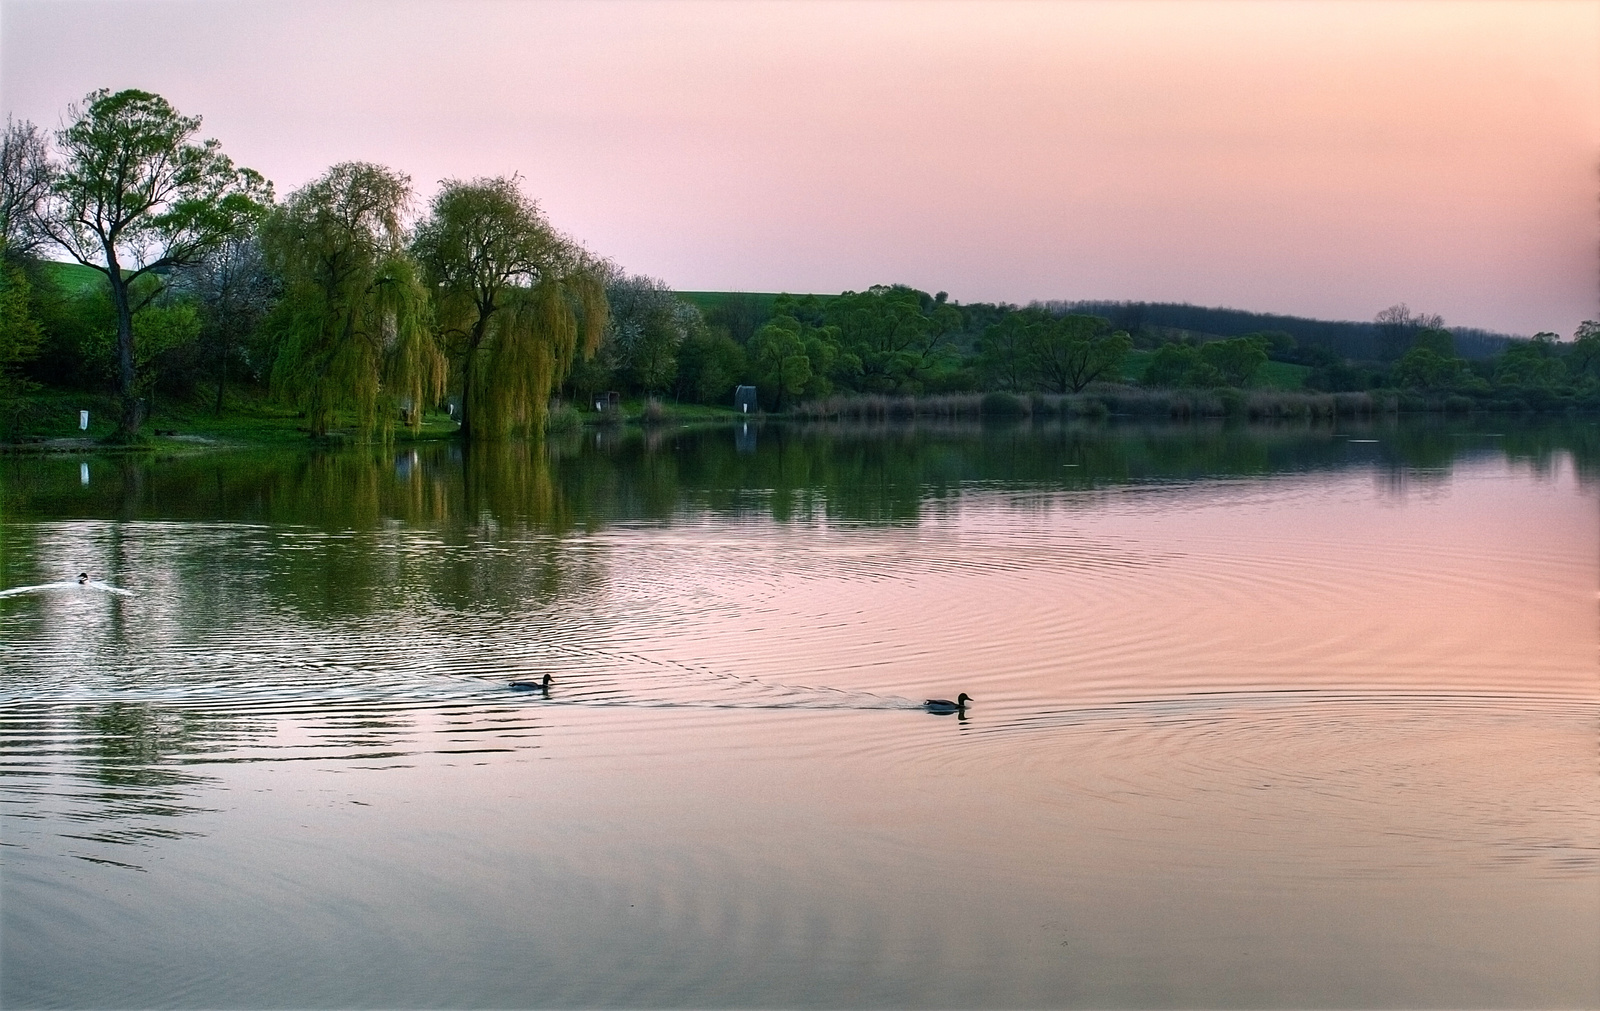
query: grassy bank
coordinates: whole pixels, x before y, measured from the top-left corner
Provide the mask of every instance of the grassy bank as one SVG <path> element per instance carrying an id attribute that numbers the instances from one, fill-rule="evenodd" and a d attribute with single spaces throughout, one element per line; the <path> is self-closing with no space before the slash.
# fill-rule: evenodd
<path id="1" fill-rule="evenodd" d="M 1341 394 L 1279 389 L 1159 389 L 1104 383 L 1079 394 L 958 393 L 926 396 L 842 395 L 797 403 L 778 416 L 796 420 L 875 422 L 918 419 L 1093 418 L 1122 417 L 1181 420 L 1211 418 L 1262 420 L 1328 420 L 1408 413 L 1567 413 L 1592 407 L 1558 403 L 1543 407 L 1522 401 L 1478 401 L 1459 396 L 1422 397 L 1389 389 Z M 215 411 L 214 395 L 199 395 L 190 402 L 157 402 L 144 430 L 145 440 L 132 448 L 105 445 L 116 429 L 118 402 L 108 395 L 43 391 L 28 400 L 18 435 L 0 445 L 3 452 L 196 449 L 208 446 L 293 446 L 313 442 L 303 415 L 249 389 L 228 395 L 221 415 Z M 586 427 L 615 425 L 670 426 L 725 424 L 749 417 L 726 407 L 643 399 L 624 401 L 614 413 L 580 410 L 571 404 L 554 404 L 546 426 L 552 435 L 570 434 Z M 445 413 L 428 413 L 418 434 L 397 426 L 390 437 L 397 442 L 448 440 L 459 428 Z M 329 431 L 328 442 L 360 442 L 368 439 L 349 417 Z M 90 411 L 88 430 L 79 429 L 79 411 Z"/>
<path id="2" fill-rule="evenodd" d="M 144 441 L 131 447 L 112 447 L 105 442 L 115 433 L 120 407 L 116 397 L 104 394 L 42 390 L 23 403 L 13 437 L 0 443 L 0 452 L 172 449 L 205 446 L 291 446 L 311 443 L 311 436 L 302 413 L 274 402 L 258 391 L 243 388 L 227 393 L 222 413 L 216 413 L 214 391 L 199 390 L 193 399 L 185 401 L 162 400 L 154 404 L 143 431 Z M 614 415 L 578 410 L 570 405 L 555 404 L 547 422 L 550 432 L 563 432 L 596 425 L 623 424 L 647 425 L 725 423 L 741 417 L 731 408 L 646 400 L 626 400 Z M 444 412 L 428 412 L 418 433 L 396 426 L 391 437 L 398 442 L 429 441 L 454 438 L 459 426 Z M 329 431 L 329 440 L 355 442 L 366 438 L 350 416 Z M 89 412 L 88 430 L 80 429 L 80 410 Z"/>
<path id="3" fill-rule="evenodd" d="M 301 412 L 275 403 L 255 391 L 243 390 L 226 395 L 222 414 L 216 413 L 214 394 L 202 391 L 192 400 L 158 400 L 153 406 L 142 433 L 144 441 L 127 449 L 159 449 L 211 445 L 288 445 L 309 443 L 310 431 Z M 115 396 L 45 389 L 29 398 L 20 411 L 14 436 L 0 447 L 12 452 L 112 448 L 103 444 L 116 430 L 120 407 Z M 397 441 L 431 440 L 451 437 L 458 427 L 447 415 L 427 413 L 419 434 L 400 427 L 393 434 Z M 328 433 L 331 440 L 356 440 L 362 436 L 351 417 Z M 89 412 L 88 430 L 80 429 L 80 410 Z"/>

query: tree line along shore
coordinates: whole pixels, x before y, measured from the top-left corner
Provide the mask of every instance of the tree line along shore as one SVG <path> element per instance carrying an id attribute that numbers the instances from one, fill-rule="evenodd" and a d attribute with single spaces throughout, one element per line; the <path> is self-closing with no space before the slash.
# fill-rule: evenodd
<path id="1" fill-rule="evenodd" d="M 1185 305 L 1122 302 L 962 303 L 899 284 L 834 295 L 674 291 L 662 281 L 629 273 L 553 225 L 518 176 L 444 180 L 424 205 L 403 171 L 347 161 L 281 198 L 260 174 L 232 163 L 216 141 L 200 139 L 200 122 L 150 92 L 97 90 L 68 110 L 57 132 L 8 119 L 0 153 L 0 441 L 16 444 L 69 434 L 135 446 L 182 428 L 244 439 L 447 437 L 488 442 L 618 417 L 617 403 L 646 420 L 731 413 L 735 387 L 754 386 L 758 411 L 800 418 L 885 418 L 907 416 L 1169 416 L 1329 417 L 1402 411 L 1586 411 L 1600 409 L 1600 323 L 1585 321 L 1568 340 L 1549 332 L 1526 339 L 1457 326 L 1397 304 L 1366 322 L 1335 322 Z"/>

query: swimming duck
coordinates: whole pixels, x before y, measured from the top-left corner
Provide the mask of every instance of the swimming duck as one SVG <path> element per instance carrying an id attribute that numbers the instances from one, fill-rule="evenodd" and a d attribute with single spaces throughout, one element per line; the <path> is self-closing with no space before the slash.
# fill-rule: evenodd
<path id="1" fill-rule="evenodd" d="M 975 701 L 963 691 L 954 702 L 946 699 L 928 699 L 923 704 L 923 708 L 929 712 L 939 714 L 964 714 L 968 701 Z"/>
<path id="2" fill-rule="evenodd" d="M 86 572 L 80 572 L 77 578 L 77 583 L 80 585 L 86 585 L 89 581 L 89 574 Z"/>
<path id="3" fill-rule="evenodd" d="M 546 672 L 541 681 L 512 681 L 509 686 L 512 690 L 524 691 L 539 691 L 548 696 L 552 678 L 550 674 Z"/>

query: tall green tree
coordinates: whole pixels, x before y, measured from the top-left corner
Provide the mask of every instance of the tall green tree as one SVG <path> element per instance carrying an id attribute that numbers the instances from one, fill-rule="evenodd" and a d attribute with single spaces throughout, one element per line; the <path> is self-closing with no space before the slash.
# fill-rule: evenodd
<path id="1" fill-rule="evenodd" d="M 877 285 L 864 292 L 847 292 L 828 300 L 823 308 L 826 322 L 837 329 L 840 350 L 860 362 L 860 387 L 869 392 L 921 393 L 931 379 L 956 367 L 952 336 L 961 326 L 960 312 L 941 297 L 928 295 L 904 285 Z"/>
<path id="2" fill-rule="evenodd" d="M 42 339 L 41 326 L 30 310 L 31 287 L 21 266 L 0 258 L 0 434 L 11 435 L 24 410 L 26 397 L 36 386 L 18 371 L 17 366 L 32 359 L 39 349 Z"/>
<path id="3" fill-rule="evenodd" d="M 1015 392 L 1033 388 L 1036 374 L 1033 355 L 1038 329 L 1049 326 L 1053 322 L 1044 310 L 1032 307 L 1007 313 L 986 328 L 978 343 L 978 358 L 986 379 L 997 389 Z"/>
<path id="4" fill-rule="evenodd" d="M 1430 347 L 1418 345 L 1406 352 L 1395 364 L 1391 374 L 1391 379 L 1395 386 L 1429 391 L 1446 390 L 1461 384 L 1470 375 L 1465 361 L 1453 355 L 1442 354 Z"/>
<path id="5" fill-rule="evenodd" d="M 748 293 L 734 292 L 727 295 L 704 315 L 708 326 L 714 328 L 720 327 L 741 347 L 748 343 L 755 330 L 773 314 L 757 297 Z"/>
<path id="6" fill-rule="evenodd" d="M 1109 323 L 1102 318 L 1083 314 L 1070 314 L 1035 327 L 1033 331 L 1033 360 L 1036 373 L 1048 388 L 1061 392 L 1079 393 L 1090 383 L 1101 379 L 1116 378 L 1132 343 L 1128 335 L 1120 331 L 1112 332 Z"/>
<path id="7" fill-rule="evenodd" d="M 303 406 L 313 435 L 326 435 L 340 409 L 351 409 L 363 432 L 389 431 L 402 410 L 413 429 L 419 425 L 423 407 L 443 394 L 447 368 L 433 333 L 428 293 L 405 250 L 401 219 L 411 195 L 408 177 L 376 164 L 350 162 L 333 166 L 321 178 L 292 193 L 268 219 L 262 229 L 265 248 L 285 287 L 273 321 L 279 343 L 272 377 L 273 388 Z"/>
<path id="8" fill-rule="evenodd" d="M 100 272 L 107 281 L 116 315 L 119 395 L 121 402 L 118 436 L 124 440 L 135 438 L 143 421 L 133 316 L 160 293 L 160 284 L 136 301 L 134 285 L 144 276 L 195 262 L 223 242 L 252 228 L 272 198 L 271 187 L 258 172 L 234 166 L 215 140 L 195 141 L 202 119 L 182 116 L 161 96 L 138 90 L 116 92 L 103 89 L 88 94 L 82 105 L 69 109 L 67 125 L 55 135 L 62 161 L 52 168 L 51 194 L 39 220 L 44 233 L 77 261 Z"/>
<path id="9" fill-rule="evenodd" d="M 1494 380 L 1495 384 L 1528 387 L 1546 387 L 1559 384 L 1567 378 L 1567 365 L 1561 358 L 1553 336 L 1541 334 L 1530 340 L 1513 342 L 1496 360 L 1494 366 Z"/>
<path id="10" fill-rule="evenodd" d="M 1587 376 L 1600 369 L 1600 323 L 1591 319 L 1581 322 L 1574 335 L 1574 340 L 1568 353 L 1570 371 L 1576 376 Z"/>
<path id="11" fill-rule="evenodd" d="M 448 180 L 434 199 L 427 219 L 419 226 L 411 247 L 435 300 L 438 325 L 457 364 L 462 389 L 461 434 L 468 440 L 503 438 L 516 428 L 528 433 L 542 431 L 550 394 L 563 382 L 576 358 L 593 354 L 604 334 L 608 316 L 605 289 L 608 268 L 550 225 L 535 201 L 522 192 L 516 176 L 470 180 Z"/>
<path id="12" fill-rule="evenodd" d="M 780 314 L 771 318 L 753 334 L 747 347 L 750 368 L 760 389 L 771 396 L 774 410 L 781 411 L 796 399 L 808 393 L 823 394 L 831 387 L 826 386 L 826 370 L 831 361 L 832 352 L 821 339 L 793 317 Z"/>
<path id="13" fill-rule="evenodd" d="M 1222 378 L 1222 385 L 1243 388 L 1251 385 L 1260 369 L 1268 360 L 1267 341 L 1260 337 L 1239 337 L 1202 344 L 1199 350 L 1200 361 L 1215 368 Z"/>
<path id="14" fill-rule="evenodd" d="M 1189 385 L 1188 380 L 1200 364 L 1198 351 L 1190 345 L 1176 341 L 1163 344 L 1152 354 L 1143 374 L 1142 383 L 1147 386 L 1160 387 L 1177 387 Z"/>
<path id="15" fill-rule="evenodd" d="M 707 404 L 725 404 L 730 402 L 736 385 L 744 376 L 748 367 L 745 348 L 735 341 L 724 327 L 705 327 L 690 334 L 679 348 L 679 367 L 676 390 L 679 397 Z"/>

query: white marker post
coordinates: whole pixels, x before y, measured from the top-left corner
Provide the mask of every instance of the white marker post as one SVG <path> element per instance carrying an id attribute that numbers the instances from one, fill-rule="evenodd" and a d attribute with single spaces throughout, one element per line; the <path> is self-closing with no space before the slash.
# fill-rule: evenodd
<path id="1" fill-rule="evenodd" d="M 79 413 L 80 431 L 86 431 L 89 425 L 89 411 L 81 409 Z"/>

